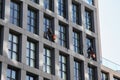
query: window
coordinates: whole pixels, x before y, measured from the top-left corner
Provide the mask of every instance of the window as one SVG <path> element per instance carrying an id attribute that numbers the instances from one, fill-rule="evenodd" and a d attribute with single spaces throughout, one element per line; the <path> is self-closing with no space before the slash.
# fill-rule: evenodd
<path id="1" fill-rule="evenodd" d="M 19 2 L 17 2 L 11 1 L 10 4 L 10 23 L 14 24 L 18 26 L 22 26 L 20 24 L 20 16 L 21 18 L 20 13 L 21 11 Z"/>
<path id="2" fill-rule="evenodd" d="M 3 31 L 3 26 L 0 25 L 0 40 L 1 38 L 0 43 L 0 56 L 2 54 L 3 50 L 3 33 L 4 29 Z"/>
<path id="3" fill-rule="evenodd" d="M 94 28 L 93 25 L 94 27 L 93 22 L 93 12 L 87 9 L 85 9 L 85 23 L 86 29 L 87 29 L 94 32 Z"/>
<path id="4" fill-rule="evenodd" d="M 38 76 L 35 75 L 30 73 L 27 73 L 26 78 L 26 80 L 38 80 Z"/>
<path id="5" fill-rule="evenodd" d="M 88 80 L 97 80 L 97 75 L 96 68 L 91 65 L 88 65 Z"/>
<path id="6" fill-rule="evenodd" d="M 73 30 L 73 44 L 74 50 L 77 54 L 78 53 L 82 54 L 81 41 L 82 43 L 81 39 L 82 41 L 81 36 L 78 32 L 77 32 Z"/>
<path id="7" fill-rule="evenodd" d="M 38 0 L 29 0 L 36 3 L 38 3 Z"/>
<path id="8" fill-rule="evenodd" d="M 19 75 L 17 70 L 12 67 L 13 68 L 8 68 L 7 71 L 7 80 L 20 80 L 18 79 L 18 75 Z"/>
<path id="9" fill-rule="evenodd" d="M 59 44 L 62 46 L 67 48 L 67 35 L 66 26 L 59 24 Z"/>
<path id="10" fill-rule="evenodd" d="M 80 18 L 79 20 L 80 15 L 78 14 L 80 14 L 79 10 L 79 6 L 77 4 L 73 3 L 72 4 L 72 22 L 78 24 L 80 24 Z"/>
<path id="11" fill-rule="evenodd" d="M 49 18 L 45 17 L 44 18 L 44 38 L 45 38 L 51 41 L 54 41 L 53 37 L 54 33 L 53 20 Z"/>
<path id="12" fill-rule="evenodd" d="M 65 80 L 67 80 L 67 61 L 65 56 L 61 55 L 59 55 L 59 77 Z"/>
<path id="13" fill-rule="evenodd" d="M 0 73 L 1 75 L 2 66 L 1 65 L 1 61 L 0 63 Z M 1 80 L 1 76 L 0 74 L 0 78 Z"/>
<path id="14" fill-rule="evenodd" d="M 44 78 L 44 80 L 49 80 L 51 79 Z"/>
<path id="15" fill-rule="evenodd" d="M 120 78 L 116 77 L 113 77 L 114 80 L 120 80 Z"/>
<path id="16" fill-rule="evenodd" d="M 3 3 L 4 5 L 3 0 L 0 0 L 0 18 L 3 18 L 3 10 L 4 12 L 3 7 L 4 9 L 3 5 Z"/>
<path id="17" fill-rule="evenodd" d="M 81 63 L 77 61 L 74 61 L 74 80 L 82 80 L 82 78 L 81 73 L 82 75 L 81 68 Z"/>
<path id="18" fill-rule="evenodd" d="M 52 56 L 53 58 L 52 54 L 52 50 L 48 48 L 45 47 L 44 50 L 44 64 L 43 68 L 44 72 L 48 73 L 52 73 L 53 69 L 52 68 L 53 63 L 52 65 Z"/>
<path id="19" fill-rule="evenodd" d="M 66 18 L 66 9 L 67 11 L 66 7 L 67 9 L 66 5 L 66 2 L 68 1 L 64 0 L 58 0 L 58 14 L 63 17 Z"/>
<path id="20" fill-rule="evenodd" d="M 91 59 L 96 60 L 96 52 L 95 43 L 95 39 L 93 37 L 87 36 L 86 40 L 87 48 L 88 58 L 93 58 Z"/>
<path id="21" fill-rule="evenodd" d="M 18 47 L 19 43 L 18 39 L 19 40 L 17 35 L 10 33 L 9 34 L 9 46 L 8 51 L 9 49 L 8 56 L 9 58 L 14 60 L 18 60 L 19 58 L 19 52 Z"/>
<path id="22" fill-rule="evenodd" d="M 32 41 L 27 41 L 27 47 L 26 60 L 27 65 L 29 65 L 31 67 L 36 67 L 35 64 L 36 59 L 35 61 L 36 50 L 35 43 L 31 42 Z"/>
<path id="23" fill-rule="evenodd" d="M 101 72 L 101 77 L 102 79 L 100 80 L 108 80 L 108 74 L 104 72 Z"/>
<path id="24" fill-rule="evenodd" d="M 53 11 L 53 7 L 54 9 L 53 4 L 54 4 L 53 0 L 44 0 L 44 8 L 49 10 Z"/>
<path id="25" fill-rule="evenodd" d="M 85 0 L 88 4 L 93 5 L 94 5 L 94 0 Z"/>
<path id="26" fill-rule="evenodd" d="M 27 30 L 30 32 L 37 34 L 37 28 L 38 30 L 37 23 L 37 16 L 38 18 L 36 11 L 30 8 L 28 8 L 27 23 Z"/>

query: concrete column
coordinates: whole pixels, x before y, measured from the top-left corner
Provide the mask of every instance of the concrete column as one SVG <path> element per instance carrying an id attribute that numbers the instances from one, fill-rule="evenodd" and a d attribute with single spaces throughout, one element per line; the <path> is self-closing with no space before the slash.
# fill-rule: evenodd
<path id="1" fill-rule="evenodd" d="M 3 35 L 4 33 L 3 38 L 3 54 L 2 55 L 6 57 L 10 57 L 8 55 L 8 44 L 9 32 L 9 28 L 5 26 L 4 27 Z"/>
<path id="2" fill-rule="evenodd" d="M 10 21 L 10 0 L 5 0 L 5 17 L 4 20 L 5 18 L 5 23 L 9 23 Z M 4 1 L 4 0 L 3 0 L 3 1 Z"/>
<path id="3" fill-rule="evenodd" d="M 86 61 L 84 63 L 84 77 L 85 79 L 83 80 L 88 80 L 88 76 L 89 78 L 88 73 L 88 65 Z"/>
<path id="4" fill-rule="evenodd" d="M 2 67 L 1 74 L 1 79 L 0 80 L 7 80 L 6 75 L 7 77 L 7 64 L 5 63 L 1 63 L 1 69 Z"/>
<path id="5" fill-rule="evenodd" d="M 43 31 L 45 30 L 43 30 L 44 28 L 43 21 L 44 23 L 44 16 L 43 12 L 39 11 L 39 34 L 42 38 L 44 33 Z"/>
<path id="6" fill-rule="evenodd" d="M 22 17 L 23 15 L 22 20 L 22 25 L 23 29 L 27 30 L 27 16 L 28 10 L 28 6 L 24 1 L 23 5 L 22 10 L 23 8 L 23 12 L 22 15 L 23 13 Z"/>
<path id="7" fill-rule="evenodd" d="M 21 80 L 26 80 L 26 71 L 25 70 L 21 70 Z"/>
<path id="8" fill-rule="evenodd" d="M 68 80 L 74 80 L 74 57 L 70 55 L 69 58 L 69 65 L 70 65 L 69 67 L 70 71 L 69 69 L 70 79 Z"/>
<path id="9" fill-rule="evenodd" d="M 24 64 L 26 64 L 26 50 L 27 40 L 27 36 L 23 34 L 22 37 L 21 44 L 22 42 L 21 47 L 22 45 L 21 57 L 21 62 Z"/>

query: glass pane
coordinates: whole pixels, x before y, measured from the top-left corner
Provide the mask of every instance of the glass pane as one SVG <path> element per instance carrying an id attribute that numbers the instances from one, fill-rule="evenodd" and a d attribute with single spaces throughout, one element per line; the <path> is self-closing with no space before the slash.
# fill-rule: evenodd
<path id="1" fill-rule="evenodd" d="M 31 43 L 31 49 L 34 50 L 35 50 L 35 44 L 33 43 Z"/>
<path id="2" fill-rule="evenodd" d="M 10 77 L 10 71 L 12 70 L 8 69 L 7 70 L 7 77 Z"/>
<path id="3" fill-rule="evenodd" d="M 12 41 L 12 36 L 13 35 L 9 34 L 9 41 Z"/>
<path id="4" fill-rule="evenodd" d="M 13 52 L 13 59 L 16 60 L 17 60 L 17 54 Z"/>
<path id="5" fill-rule="evenodd" d="M 13 51 L 17 52 L 17 45 L 15 44 L 13 44 Z"/>
<path id="6" fill-rule="evenodd" d="M 31 65 L 29 66 L 34 67 L 34 60 L 31 59 L 30 62 Z"/>
<path id="7" fill-rule="evenodd" d="M 31 50 L 31 56 L 30 56 L 33 60 L 35 58 L 35 54 L 34 51 Z"/>
<path id="8" fill-rule="evenodd" d="M 12 71 L 12 78 L 15 79 L 16 79 L 16 73 L 13 69 Z"/>
<path id="9" fill-rule="evenodd" d="M 13 38 L 13 42 L 17 43 L 18 41 L 17 36 L 14 35 Z"/>

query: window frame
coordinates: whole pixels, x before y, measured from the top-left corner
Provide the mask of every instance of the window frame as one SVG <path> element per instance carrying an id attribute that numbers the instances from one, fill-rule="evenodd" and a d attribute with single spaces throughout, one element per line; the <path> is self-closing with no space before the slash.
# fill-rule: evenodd
<path id="1" fill-rule="evenodd" d="M 27 80 L 27 77 L 29 78 L 28 80 L 32 80 L 30 78 L 33 78 L 33 80 L 38 80 L 38 76 L 32 73 L 27 72 L 26 75 L 26 80 Z"/>
<path id="2" fill-rule="evenodd" d="M 38 24 L 39 20 L 38 19 L 39 15 L 38 14 L 38 10 L 30 6 L 28 6 L 28 10 L 27 19 L 27 31 L 34 33 L 34 34 L 38 34 L 39 28 L 38 26 L 39 22 Z M 32 21 L 33 21 L 33 22 L 32 23 Z"/>
<path id="3" fill-rule="evenodd" d="M 44 58 L 43 67 L 43 71 L 49 74 L 54 74 L 54 68 L 53 70 L 54 67 L 54 63 L 53 65 L 54 61 L 53 63 L 54 59 L 54 56 L 53 49 L 46 46 L 44 48 L 44 52 L 43 56 Z M 49 66 L 50 72 L 46 71 L 49 69 L 47 69 Z M 47 63 L 48 60 L 50 60 L 50 63 Z M 46 52 L 49 51 L 49 53 Z"/>
<path id="4" fill-rule="evenodd" d="M 15 73 L 15 74 L 14 78 L 15 76 L 15 80 L 19 80 L 20 75 L 18 74 L 20 74 L 18 69 L 14 68 L 16 67 L 8 66 L 7 71 L 7 75 L 6 74 L 7 78 L 11 79 L 9 80 L 14 79 L 13 77 L 12 79 L 13 75 L 13 70 Z M 10 74 L 8 74 L 9 73 L 8 70 L 10 71 Z M 8 76 L 9 75 L 11 76 Z"/>
<path id="5" fill-rule="evenodd" d="M 22 15 L 22 10 L 21 3 L 22 2 L 18 1 L 11 0 L 10 5 L 10 23 L 11 23 L 15 25 L 21 27 L 22 26 L 22 22 L 21 19 L 22 21 L 22 17 L 21 13 Z M 16 4 L 18 8 L 16 10 L 16 6 L 15 8 Z M 15 13 L 16 13 L 16 14 L 15 15 Z M 15 17 L 16 16 L 18 17 Z M 16 22 L 16 23 L 15 24 L 15 22 Z"/>
<path id="6" fill-rule="evenodd" d="M 9 54 L 8 57 L 13 60 L 20 61 L 20 54 L 19 53 L 20 50 L 19 50 L 19 47 L 20 47 L 20 38 L 19 35 L 15 34 L 11 32 L 9 33 L 9 39 L 8 39 L 9 46 L 10 48 L 8 48 L 8 51 L 10 51 L 11 53 L 8 53 Z M 13 46 L 15 46 L 16 45 L 16 48 L 17 48 L 15 52 Z M 16 37 L 17 40 L 16 42 L 14 42 L 14 38 Z M 13 58 L 16 53 L 16 59 Z M 10 38 L 11 38 L 11 41 L 10 41 Z M 10 37 L 11 36 L 11 37 Z M 9 55 L 10 55 L 10 56 Z"/>
<path id="7" fill-rule="evenodd" d="M 73 34 L 72 39 L 73 37 L 73 42 L 74 52 L 81 54 L 83 54 L 82 45 L 82 33 L 81 32 L 74 29 L 73 30 Z M 80 51 L 75 51 L 78 50 Z M 76 43 L 77 41 L 77 45 Z M 76 37 L 76 35 L 77 35 L 77 36 Z"/>
<path id="8" fill-rule="evenodd" d="M 87 8 L 85 8 L 85 25 L 86 29 L 91 31 L 94 32 L 95 32 L 94 25 L 94 12 L 91 10 Z"/>
<path id="9" fill-rule="evenodd" d="M 0 19 L 4 19 L 4 3 L 5 5 L 4 1 L 5 0 L 0 0 Z M 3 11 L 2 12 L 2 10 L 3 10 Z"/>
<path id="10" fill-rule="evenodd" d="M 68 62 L 67 64 L 67 56 L 63 55 L 64 54 L 59 54 L 59 77 L 63 79 L 67 80 L 68 76 L 67 78 L 68 74 L 68 73 L 67 70 L 68 72 L 67 66 Z M 64 69 L 65 67 L 65 71 Z M 63 61 L 64 60 L 66 61 Z"/>
<path id="11" fill-rule="evenodd" d="M 63 16 L 61 17 L 67 18 L 67 1 L 65 0 L 58 0 L 58 15 Z"/>
<path id="12" fill-rule="evenodd" d="M 76 60 L 74 60 L 74 80 L 82 80 L 82 63 Z M 76 68 L 76 66 L 77 66 L 77 67 Z"/>
<path id="13" fill-rule="evenodd" d="M 88 80 L 96 80 L 97 78 L 97 73 L 96 75 L 97 72 L 96 67 L 91 65 L 92 64 L 88 64 Z"/>
<path id="14" fill-rule="evenodd" d="M 44 4 L 44 8 L 50 10 L 50 11 L 54 11 L 54 0 L 45 0 L 43 2 Z M 52 3 L 51 4 L 51 2 L 52 2 Z"/>
<path id="15" fill-rule="evenodd" d="M 37 55 L 36 50 L 37 52 L 36 48 L 37 49 L 36 43 L 29 40 L 27 40 L 26 53 L 26 64 L 31 67 L 37 68 L 37 64 L 36 60 L 37 56 L 36 58 Z M 32 44 L 34 47 L 34 51 L 31 47 Z M 33 56 L 31 57 L 32 54 L 30 53 L 33 52 Z M 33 61 L 33 64 L 31 64 L 31 61 Z"/>
<path id="16" fill-rule="evenodd" d="M 76 24 L 81 25 L 81 16 L 80 13 L 81 15 L 81 11 L 80 4 L 79 3 L 73 1 L 72 4 L 72 22 Z"/>
<path id="17" fill-rule="evenodd" d="M 65 25 L 60 23 L 59 26 L 59 42 L 60 46 L 62 46 L 66 48 L 68 48 L 68 35 L 67 37 L 68 33 L 67 28 L 69 28 Z"/>
<path id="18" fill-rule="evenodd" d="M 101 79 L 104 80 L 110 80 L 108 79 L 109 77 L 108 73 L 101 71 Z"/>
<path id="19" fill-rule="evenodd" d="M 39 2 L 39 0 L 29 0 L 31 1 L 38 4 Z"/>
<path id="20" fill-rule="evenodd" d="M 85 0 L 88 4 L 93 5 L 94 5 L 94 0 Z"/>

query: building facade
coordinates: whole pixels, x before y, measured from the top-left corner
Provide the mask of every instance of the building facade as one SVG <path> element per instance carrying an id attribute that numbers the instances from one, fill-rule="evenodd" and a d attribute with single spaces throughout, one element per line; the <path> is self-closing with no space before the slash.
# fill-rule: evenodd
<path id="1" fill-rule="evenodd" d="M 98 1 L 96 0 L 0 0 L 0 56 L 0 80 L 112 80 L 112 78 L 106 78 L 106 73 L 109 73 L 104 71 L 106 70 L 103 66 L 101 71 L 101 65 L 100 63 L 101 59 L 100 36 L 99 28 L 98 5 Z M 118 73 L 117 76 L 112 76 L 115 78 L 119 78 Z M 113 79 L 116 80 L 120 80 L 118 79 Z M 105 77 L 104 79 L 101 77 Z"/>

